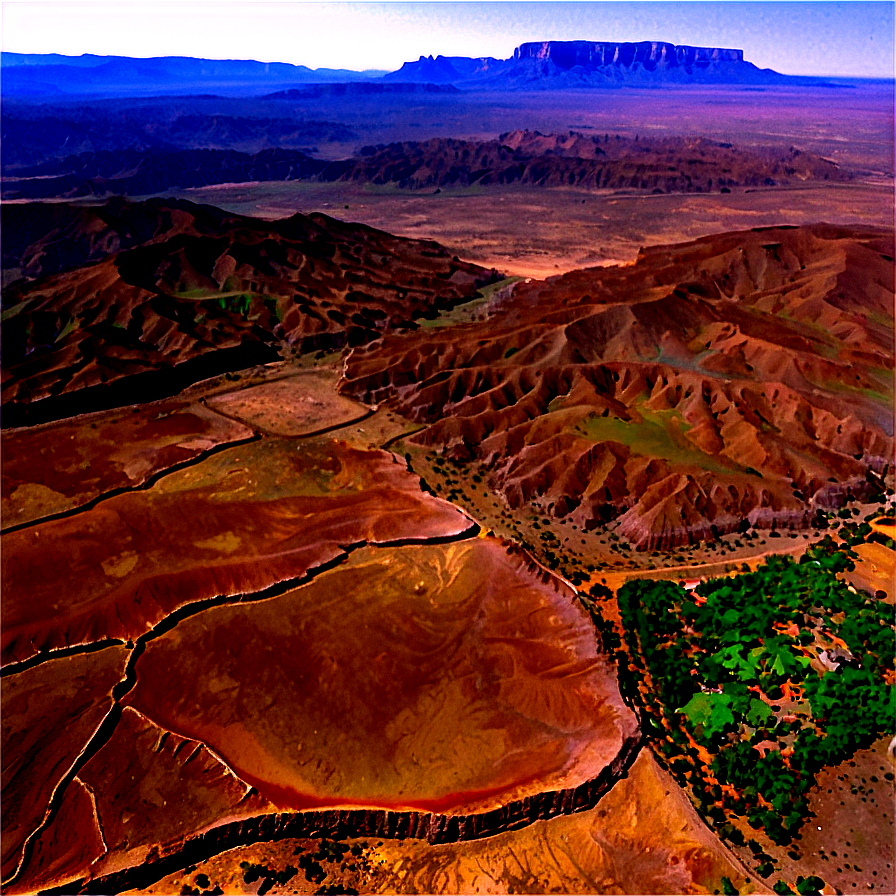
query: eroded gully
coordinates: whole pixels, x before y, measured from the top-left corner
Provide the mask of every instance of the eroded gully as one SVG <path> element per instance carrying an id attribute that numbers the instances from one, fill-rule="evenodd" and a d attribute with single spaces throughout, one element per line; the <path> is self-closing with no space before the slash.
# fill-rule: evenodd
<path id="1" fill-rule="evenodd" d="M 640 730 L 624 740 L 617 755 L 596 777 L 569 789 L 541 792 L 488 811 L 464 815 L 366 808 L 330 809 L 296 812 L 268 813 L 220 825 L 185 840 L 152 860 L 100 877 L 86 878 L 41 892 L 62 894 L 76 892 L 101 894 L 148 887 L 165 876 L 238 846 L 289 838 L 326 836 L 331 838 L 366 837 L 421 839 L 434 844 L 478 839 L 526 827 L 540 820 L 591 810 L 627 771 L 638 755 L 645 740 Z M 269 600 L 301 586 L 343 564 L 354 551 L 364 547 L 385 548 L 452 543 L 478 537 L 482 527 L 461 507 L 456 508 L 471 524 L 456 535 L 373 543 L 366 540 L 342 546 L 339 555 L 299 575 L 255 592 L 213 596 L 179 607 L 134 641 L 122 679 L 112 690 L 113 706 L 55 788 L 42 821 L 26 839 L 16 871 L 3 885 L 12 888 L 29 862 L 41 834 L 54 822 L 66 791 L 84 767 L 112 737 L 122 715 L 121 702 L 137 683 L 136 665 L 147 644 L 172 630 L 183 620 L 222 605 Z M 121 493 L 148 490 L 165 477 L 201 463 L 218 452 L 262 439 L 267 435 L 257 429 L 251 437 L 218 445 L 199 455 L 155 473 L 144 482 L 105 493 L 78 507 L 5 529 L 0 534 L 83 513 Z M 123 645 L 118 638 L 46 651 L 2 669 L 2 676 L 16 675 L 51 659 Z M 369 407 L 360 417 L 293 438 L 304 439 L 335 432 L 362 422 L 376 412 Z M 548 575 L 553 575 L 532 559 Z"/>

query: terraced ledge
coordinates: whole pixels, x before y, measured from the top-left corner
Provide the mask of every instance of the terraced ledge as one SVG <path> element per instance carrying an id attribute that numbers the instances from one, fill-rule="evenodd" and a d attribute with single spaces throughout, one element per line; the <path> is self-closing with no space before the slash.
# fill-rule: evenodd
<path id="1" fill-rule="evenodd" d="M 59 648 L 54 648 L 42 651 L 23 661 L 9 663 L 0 668 L 0 678 L 5 678 L 9 676 L 21 673 L 48 661 L 81 654 L 94 653 L 113 646 L 126 646 L 126 641 L 115 638 L 108 638 L 100 640 Z"/>
<path id="2" fill-rule="evenodd" d="M 424 544 L 432 537 L 468 538 L 478 533 L 476 523 L 446 502 L 421 494 L 418 483 L 390 453 L 358 450 L 335 442 L 263 438 L 229 450 L 160 480 L 154 488 L 117 496 L 82 516 L 56 520 L 4 537 L 4 665 L 26 661 L 36 654 L 110 638 L 134 642 L 180 606 L 198 605 L 221 594 L 253 595 L 284 582 L 302 581 L 305 573 L 366 543 L 379 545 Z M 64 547 L 72 537 L 84 545 L 75 568 Z M 54 606 L 62 587 L 69 596 L 64 606 Z M 204 520 L 201 532 L 192 522 L 198 515 Z"/>
<path id="3" fill-rule="evenodd" d="M 213 607 L 227 604 L 256 602 L 276 597 L 309 582 L 321 574 L 339 566 L 354 552 L 364 547 L 381 548 L 394 548 L 430 544 L 448 544 L 477 537 L 482 530 L 477 522 L 470 520 L 468 527 L 458 533 L 424 538 L 406 538 L 376 542 L 364 540 L 340 547 L 340 553 L 335 557 L 308 570 L 301 575 L 283 580 L 257 592 L 230 594 L 221 594 L 189 603 L 179 607 L 166 616 L 147 632 L 140 636 L 133 642 L 135 654 L 149 641 L 170 630 L 181 621 Z M 0 678 L 26 671 L 46 661 L 76 654 L 93 652 L 112 646 L 126 644 L 122 639 L 108 638 L 100 640 L 41 651 L 22 661 L 7 663 L 0 670 Z M 137 657 L 133 655 L 130 665 Z"/>
<path id="4" fill-rule="evenodd" d="M 193 467 L 226 450 L 241 447 L 261 440 L 262 434 L 256 431 L 252 436 L 242 439 L 221 443 L 193 457 L 166 467 L 158 471 L 144 481 L 136 485 L 120 487 L 101 494 L 79 506 L 0 529 L 0 535 L 4 535 L 50 522 L 75 516 L 88 511 L 108 500 L 124 494 L 149 490 L 160 481 L 168 476 Z"/>
<path id="5" fill-rule="evenodd" d="M 341 421 L 316 429 L 310 430 L 299 435 L 291 435 L 287 436 L 279 433 L 271 433 L 272 435 L 286 438 L 303 439 L 316 437 L 338 431 L 347 427 L 356 425 L 369 419 L 376 411 L 372 408 L 368 408 L 357 417 Z M 250 425 L 248 421 L 235 414 L 227 412 L 217 407 L 211 407 L 205 399 L 201 402 L 211 411 L 221 416 L 243 425 Z"/>
<path id="6" fill-rule="evenodd" d="M 91 880 L 87 879 L 44 891 L 48 894 L 105 894 L 146 887 L 190 864 L 196 864 L 235 847 L 260 842 L 313 836 L 340 839 L 350 837 L 411 838 L 438 844 L 475 840 L 522 828 L 539 821 L 590 810 L 623 778 L 636 759 L 645 741 L 640 730 L 637 735 L 625 739 L 617 756 L 598 776 L 573 788 L 539 793 L 489 811 L 468 815 L 453 815 L 365 809 L 324 810 L 295 813 L 267 814 L 221 826 L 185 841 L 176 851 L 139 866 Z"/>
<path id="7" fill-rule="evenodd" d="M 308 583 L 320 575 L 341 565 L 354 552 L 364 547 L 392 548 L 418 544 L 444 544 L 476 538 L 480 531 L 479 525 L 472 521 L 468 527 L 456 535 L 436 536 L 426 539 L 401 539 L 396 541 L 371 544 L 365 540 L 344 547 L 338 556 L 307 571 L 303 575 L 282 581 L 262 590 L 249 594 L 219 595 L 181 606 L 135 640 L 122 678 L 112 691 L 114 704 L 57 787 L 53 791 L 47 810 L 40 825 L 32 831 L 25 842 L 22 859 L 14 874 L 2 884 L 7 888 L 14 885 L 23 869 L 27 868 L 32 850 L 40 835 L 54 820 L 68 787 L 87 763 L 112 737 L 122 713 L 122 699 L 133 690 L 137 682 L 136 663 L 142 655 L 148 642 L 160 637 L 188 618 L 214 607 L 229 604 L 258 602 L 279 596 Z M 37 654 L 24 662 L 6 665 L 3 670 L 4 677 L 31 669 L 43 662 L 78 653 L 92 652 L 123 643 L 113 638 L 102 641 Z M 66 884 L 64 890 L 69 893 L 72 885 Z"/>

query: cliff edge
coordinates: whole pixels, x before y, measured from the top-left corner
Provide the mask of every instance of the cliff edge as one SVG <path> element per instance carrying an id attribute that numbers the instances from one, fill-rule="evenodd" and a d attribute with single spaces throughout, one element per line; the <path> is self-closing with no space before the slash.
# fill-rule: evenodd
<path id="1" fill-rule="evenodd" d="M 421 56 L 418 61 L 405 63 L 399 71 L 386 75 L 384 80 L 447 83 L 473 88 L 540 88 L 606 86 L 631 84 L 644 85 L 671 83 L 729 83 L 762 84 L 792 82 L 791 78 L 768 69 L 761 69 L 744 59 L 744 52 L 740 49 L 678 45 L 662 41 L 618 42 L 576 40 L 531 42 L 520 44 L 509 59 Z"/>

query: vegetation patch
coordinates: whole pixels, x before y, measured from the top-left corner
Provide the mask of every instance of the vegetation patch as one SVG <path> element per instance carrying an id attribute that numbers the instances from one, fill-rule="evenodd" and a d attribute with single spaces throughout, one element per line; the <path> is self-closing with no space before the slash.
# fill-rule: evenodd
<path id="1" fill-rule="evenodd" d="M 476 294 L 471 298 L 439 312 L 433 311 L 434 316 L 417 318 L 416 323 L 425 328 L 439 328 L 459 325 L 483 318 L 487 316 L 489 304 L 499 291 L 522 279 L 518 277 L 508 277 L 489 284 L 477 290 Z"/>
<path id="2" fill-rule="evenodd" d="M 643 708 L 643 725 L 668 767 L 691 792 L 699 809 L 731 843 L 743 846 L 750 829 L 761 830 L 775 843 L 788 844 L 809 816 L 807 795 L 822 768 L 840 763 L 894 728 L 894 608 L 848 585 L 840 576 L 853 568 L 855 532 L 837 545 L 829 536 L 807 550 L 798 563 L 787 556 L 773 556 L 753 572 L 703 582 L 691 591 L 674 582 L 642 579 L 624 584 L 617 595 L 628 648 L 629 692 Z M 759 874 L 771 875 L 775 866 L 760 854 Z M 819 880 L 802 881 L 800 892 L 816 892 Z"/>
<path id="3" fill-rule="evenodd" d="M 629 421 L 616 417 L 604 417 L 590 413 L 574 430 L 589 440 L 598 442 L 611 441 L 623 444 L 640 454 L 664 458 L 677 464 L 691 465 L 718 472 L 731 472 L 732 467 L 721 464 L 714 458 L 699 450 L 686 439 L 686 432 L 691 428 L 677 409 L 651 410 L 642 406 L 638 412 L 639 419 Z"/>

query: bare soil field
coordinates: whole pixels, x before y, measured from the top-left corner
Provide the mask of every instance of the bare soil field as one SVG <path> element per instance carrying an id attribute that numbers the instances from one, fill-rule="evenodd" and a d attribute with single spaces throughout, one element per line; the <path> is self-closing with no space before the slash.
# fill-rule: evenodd
<path id="1" fill-rule="evenodd" d="M 102 495 L 116 489 L 132 489 L 144 485 L 154 474 L 236 441 L 244 441 L 252 437 L 252 430 L 194 403 L 179 400 L 162 402 L 70 419 L 50 428 L 36 427 L 3 430 L 1 443 L 4 460 L 1 510 L 5 529 L 81 507 Z"/>
<path id="2" fill-rule="evenodd" d="M 894 840 L 894 807 L 893 803 L 894 757 L 888 749 L 889 737 L 878 741 L 869 749 L 859 751 L 849 760 L 823 771 L 810 795 L 810 806 L 814 816 L 804 827 L 793 855 L 788 855 L 786 850 L 769 843 L 766 850 L 777 857 L 786 878 L 795 880 L 798 875 L 819 874 L 839 893 L 892 893 L 896 887 L 896 872 L 892 847 Z"/>
<path id="3" fill-rule="evenodd" d="M 298 212 L 306 214 L 317 212 L 387 230 L 405 237 L 434 239 L 446 245 L 461 258 L 517 276 L 542 278 L 589 266 L 632 262 L 642 246 L 670 244 L 733 229 L 826 222 L 888 226 L 893 222 L 894 196 L 889 183 L 870 181 L 819 186 L 767 188 L 723 194 L 663 194 L 538 187 L 472 187 L 423 192 L 386 187 L 294 182 L 228 185 L 183 191 L 180 195 L 195 202 L 212 204 L 240 214 L 276 220 Z"/>
<path id="4" fill-rule="evenodd" d="M 333 379 L 327 370 L 302 372 L 286 378 L 213 397 L 207 401 L 209 406 L 220 413 L 276 435 L 293 436 L 305 436 L 341 427 L 354 420 L 366 416 L 369 412 L 365 406 L 335 393 Z"/>

